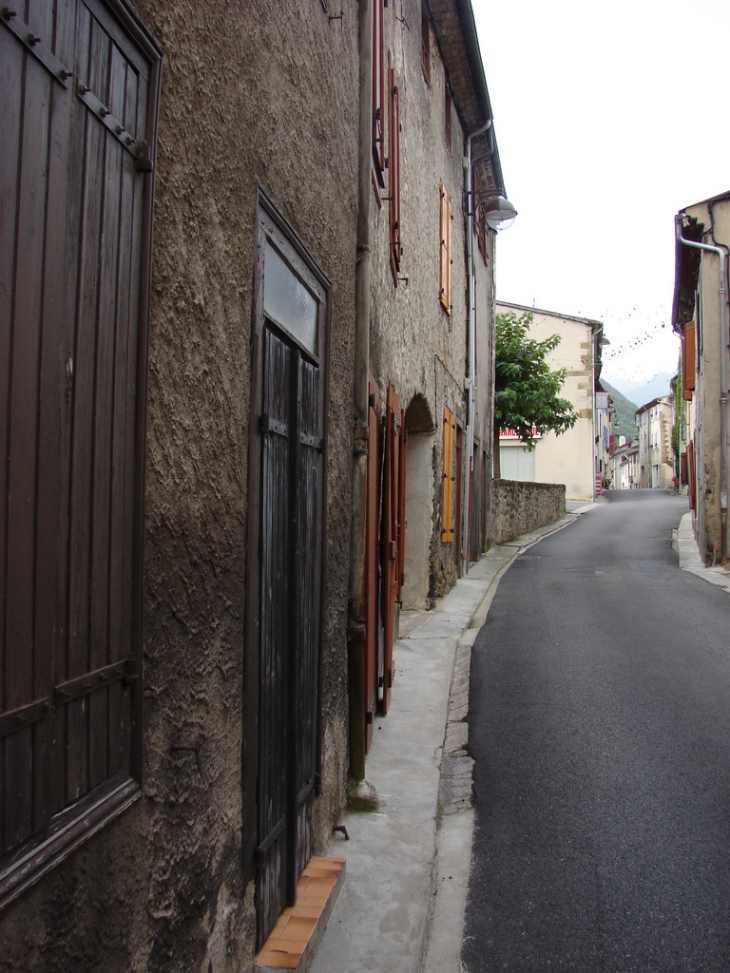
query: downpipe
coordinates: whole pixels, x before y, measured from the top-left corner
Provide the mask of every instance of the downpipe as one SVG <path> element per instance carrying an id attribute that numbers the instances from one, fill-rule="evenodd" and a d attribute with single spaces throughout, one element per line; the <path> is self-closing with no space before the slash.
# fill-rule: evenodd
<path id="1" fill-rule="evenodd" d="M 682 233 L 684 222 L 684 214 L 676 214 L 675 220 L 676 239 L 681 245 L 717 254 L 720 264 L 719 308 L 720 358 L 720 414 L 721 434 L 720 439 L 721 461 L 720 484 L 721 528 L 721 562 L 725 564 L 727 551 L 728 468 L 727 459 L 727 405 L 728 401 L 727 378 L 727 347 L 730 336 L 730 321 L 728 317 L 727 288 L 727 262 L 724 250 L 720 247 L 685 239 Z"/>
<path id="2" fill-rule="evenodd" d="M 468 135 L 466 141 L 466 154 L 464 161 L 467 207 L 466 258 L 467 290 L 467 374 L 465 380 L 465 387 L 467 402 L 467 420 L 465 442 L 467 461 L 466 501 L 464 505 L 461 558 L 462 562 L 462 576 L 467 576 L 469 565 L 469 528 L 471 520 L 473 465 L 475 372 L 475 335 L 474 314 L 476 297 L 475 278 L 473 270 L 473 213 L 474 215 L 472 140 L 490 129 L 493 121 L 489 119 L 486 123 Z"/>

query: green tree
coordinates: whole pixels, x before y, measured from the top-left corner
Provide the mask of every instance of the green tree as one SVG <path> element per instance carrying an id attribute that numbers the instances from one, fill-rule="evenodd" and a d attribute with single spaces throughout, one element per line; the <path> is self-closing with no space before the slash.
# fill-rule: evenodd
<path id="1" fill-rule="evenodd" d="M 513 310 L 496 316 L 494 440 L 495 475 L 500 476 L 499 451 L 499 430 L 513 429 L 529 450 L 534 446 L 533 430 L 541 434 L 552 431 L 559 435 L 573 426 L 579 417 L 569 400 L 559 397 L 567 373 L 566 369 L 551 370 L 546 360 L 547 355 L 559 345 L 561 338 L 557 334 L 541 341 L 528 336 L 534 315 L 527 311 L 519 317 Z"/>

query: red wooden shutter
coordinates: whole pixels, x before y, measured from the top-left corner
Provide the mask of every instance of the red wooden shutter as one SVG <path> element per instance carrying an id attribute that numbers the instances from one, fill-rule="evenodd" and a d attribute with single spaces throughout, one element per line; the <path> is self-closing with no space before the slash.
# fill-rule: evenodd
<path id="1" fill-rule="evenodd" d="M 398 88 L 395 83 L 395 74 L 390 64 L 390 53 L 389 56 L 389 79 L 390 101 L 389 136 L 389 163 L 390 215 L 390 247 L 391 265 L 394 281 L 397 286 L 402 254 L 401 231 L 400 186 L 400 129 Z"/>
<path id="2" fill-rule="evenodd" d="M 383 0 L 374 0 L 373 11 L 373 161 L 373 174 L 377 191 L 385 188 L 385 114 L 384 91 L 384 49 L 383 26 Z"/>
<path id="3" fill-rule="evenodd" d="M 445 408 L 443 414 L 442 465 L 443 469 L 442 478 L 441 543 L 449 543 L 454 537 L 453 512 L 453 497 L 455 476 L 454 465 L 454 437 L 455 423 L 453 413 Z"/>
<path id="4" fill-rule="evenodd" d="M 683 395 L 683 400 L 691 401 L 693 392 L 695 388 L 696 357 L 695 350 L 695 321 L 685 323 L 684 332 L 682 339 L 682 353 Z"/>

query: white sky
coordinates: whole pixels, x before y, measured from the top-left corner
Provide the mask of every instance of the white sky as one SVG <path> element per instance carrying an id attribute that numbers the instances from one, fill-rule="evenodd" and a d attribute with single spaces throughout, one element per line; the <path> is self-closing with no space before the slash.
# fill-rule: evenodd
<path id="1" fill-rule="evenodd" d="M 730 87 L 727 66 L 727 44 L 730 37 L 730 0 L 472 0 L 495 121 L 495 130 L 508 195 L 520 214 L 512 227 L 499 233 L 497 252 L 497 299 L 603 320 L 611 346 L 604 349 L 603 378 L 649 381 L 657 371 L 675 371 L 679 346 L 670 328 L 674 273 L 674 214 L 685 206 L 730 189 Z"/>

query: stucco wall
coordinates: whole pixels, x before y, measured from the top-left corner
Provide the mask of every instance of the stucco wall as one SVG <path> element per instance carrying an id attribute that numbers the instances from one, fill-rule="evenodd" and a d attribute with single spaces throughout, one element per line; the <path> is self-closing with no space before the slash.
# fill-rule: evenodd
<path id="1" fill-rule="evenodd" d="M 504 544 L 540 527 L 556 522 L 565 514 L 565 487 L 561 484 L 533 483 L 499 479 L 495 479 L 492 484 L 491 511 L 491 532 L 495 544 Z"/>
<path id="2" fill-rule="evenodd" d="M 243 828 L 256 825 L 242 820 L 242 749 L 248 426 L 250 405 L 250 344 L 257 184 L 261 184 L 294 227 L 331 282 L 331 342 L 327 517 L 329 523 L 322 676 L 324 754 L 322 792 L 315 809 L 315 850 L 323 851 L 342 800 L 347 748 L 346 628 L 350 503 L 358 91 L 357 17 L 348 5 L 343 20 L 331 25 L 320 3 L 282 2 L 203 4 L 182 0 L 138 0 L 134 8 L 164 50 L 157 167 L 149 363 L 144 612 L 143 797 L 0 916 L 0 969 L 42 973 L 60 971 L 238 973 L 251 969 L 254 937 L 253 888 L 244 886 L 241 857 Z"/>
<path id="3" fill-rule="evenodd" d="M 420 4 L 410 3 L 405 11 L 411 30 L 405 29 L 396 17 L 401 15 L 397 4 L 389 4 L 384 13 L 385 62 L 390 51 L 399 93 L 401 128 L 401 234 L 403 249 L 400 274 L 409 279 L 394 286 L 389 257 L 389 211 L 387 201 L 380 208 L 372 201 L 371 259 L 372 291 L 371 363 L 384 402 L 388 381 L 399 395 L 402 408 L 406 409 L 416 395 L 425 397 L 435 432 L 432 488 L 435 514 L 432 526 L 429 589 L 430 598 L 439 597 L 455 583 L 457 572 L 453 542 L 440 544 L 441 433 L 443 409 L 447 406 L 462 423 L 466 421 L 463 385 L 466 338 L 464 219 L 461 202 L 463 185 L 463 135 L 455 109 L 452 116 L 452 149 L 447 147 L 444 122 L 445 74 L 432 31 L 431 38 L 431 87 L 424 81 L 421 62 Z M 446 314 L 439 301 L 439 184 L 444 183 L 452 203 L 451 315 Z"/>

